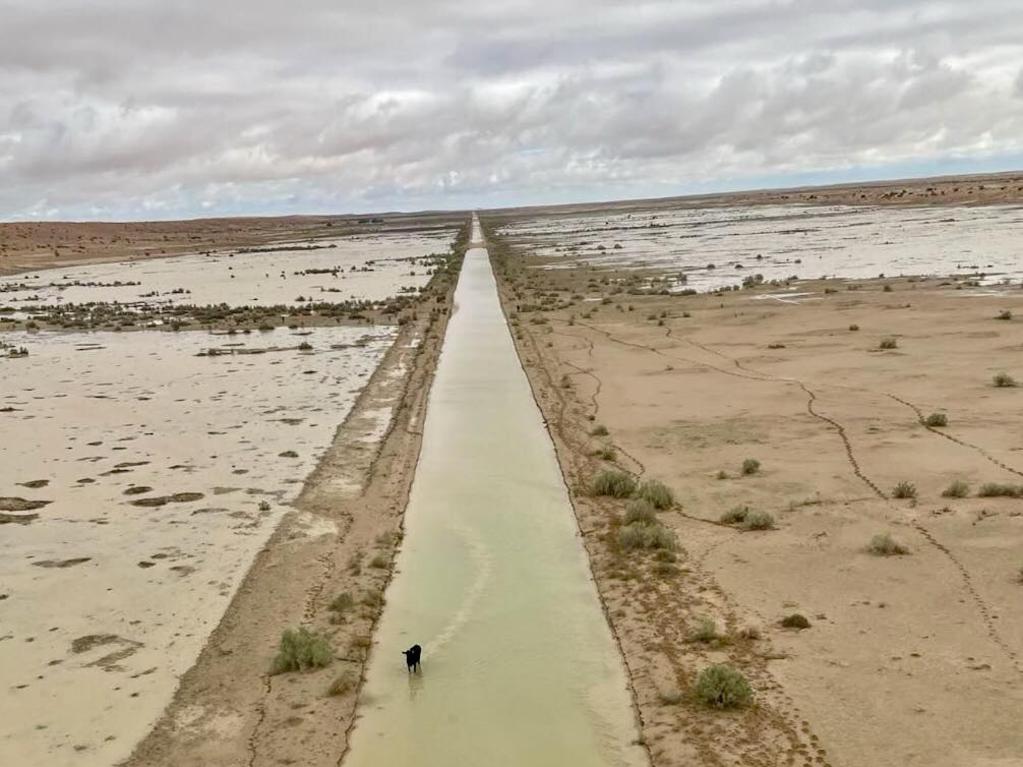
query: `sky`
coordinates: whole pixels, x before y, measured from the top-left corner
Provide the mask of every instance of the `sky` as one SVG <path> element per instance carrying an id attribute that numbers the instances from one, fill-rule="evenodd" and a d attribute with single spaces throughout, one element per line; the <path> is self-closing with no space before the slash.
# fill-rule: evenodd
<path id="1" fill-rule="evenodd" d="M 1018 0 L 701 0 L 606 2 L 599 0 L 371 0 L 0 0 L 0 220 L 67 219 L 135 220 L 227 215 L 354 212 L 482 207 L 659 196 L 761 187 L 1023 168 L 1023 11 Z"/>

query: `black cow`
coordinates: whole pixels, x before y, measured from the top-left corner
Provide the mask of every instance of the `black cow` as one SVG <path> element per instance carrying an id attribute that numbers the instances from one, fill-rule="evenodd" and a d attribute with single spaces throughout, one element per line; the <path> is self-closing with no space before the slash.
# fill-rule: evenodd
<path id="1" fill-rule="evenodd" d="M 403 651 L 409 672 L 419 669 L 422 648 L 418 644 L 414 644 L 409 650 Z"/>

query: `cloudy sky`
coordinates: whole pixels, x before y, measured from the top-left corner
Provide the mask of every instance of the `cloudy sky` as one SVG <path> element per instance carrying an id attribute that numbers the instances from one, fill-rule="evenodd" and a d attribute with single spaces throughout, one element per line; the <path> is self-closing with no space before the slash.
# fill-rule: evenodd
<path id="1" fill-rule="evenodd" d="M 0 220 L 43 218 L 163 218 L 225 214 L 362 211 L 499 205 L 677 194 L 709 190 L 1023 167 L 1023 11 L 1018 0 L 688 0 L 605 2 L 601 0 L 108 0 L 0 0 Z"/>

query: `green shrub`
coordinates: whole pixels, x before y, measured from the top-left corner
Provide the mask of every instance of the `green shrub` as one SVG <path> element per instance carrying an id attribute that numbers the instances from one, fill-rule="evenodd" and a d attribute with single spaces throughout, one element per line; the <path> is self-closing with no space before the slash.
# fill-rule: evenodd
<path id="1" fill-rule="evenodd" d="M 948 425 L 948 420 L 946 414 L 936 412 L 931 414 L 924 419 L 924 425 L 931 427 L 944 427 Z"/>
<path id="2" fill-rule="evenodd" d="M 662 549 L 673 550 L 677 548 L 677 542 L 673 533 L 662 525 L 658 524 L 648 524 L 640 522 L 634 522 L 619 529 L 618 538 L 619 547 L 626 550 L 637 549 Z"/>
<path id="3" fill-rule="evenodd" d="M 752 689 L 742 673 L 728 664 L 716 664 L 708 667 L 701 671 L 697 679 L 694 691 L 698 699 L 707 705 L 719 708 L 741 707 L 749 704 L 752 699 Z"/>
<path id="4" fill-rule="evenodd" d="M 658 523 L 655 507 L 645 499 L 639 498 L 629 502 L 626 508 L 625 522 L 629 524 L 636 522 L 641 522 L 647 524 L 654 524 Z"/>
<path id="5" fill-rule="evenodd" d="M 725 512 L 720 516 L 719 521 L 725 524 L 739 524 L 744 522 L 750 511 L 748 506 L 737 506 Z"/>
<path id="6" fill-rule="evenodd" d="M 970 486 L 965 482 L 961 480 L 954 480 L 942 493 L 942 497 L 953 498 L 963 498 L 968 496 L 970 491 Z"/>
<path id="7" fill-rule="evenodd" d="M 893 498 L 900 499 L 913 499 L 917 497 L 917 490 L 914 484 L 907 481 L 900 481 L 893 489 L 892 494 Z"/>
<path id="8" fill-rule="evenodd" d="M 993 380 L 994 386 L 1000 388 L 1009 388 L 1017 386 L 1017 381 L 1005 372 L 994 375 Z"/>
<path id="9" fill-rule="evenodd" d="M 324 667 L 330 664 L 333 658 L 333 650 L 325 637 L 304 627 L 296 629 L 288 629 L 283 632 L 280 642 L 278 652 L 271 665 L 271 674 L 276 674 L 293 671 Z"/>
<path id="10" fill-rule="evenodd" d="M 879 348 L 883 350 L 887 350 L 896 349 L 898 345 L 897 339 L 890 337 L 881 339 L 879 344 Z"/>
<path id="11" fill-rule="evenodd" d="M 868 551 L 873 554 L 879 556 L 907 555 L 909 552 L 908 548 L 901 543 L 897 541 L 888 533 L 884 533 L 873 536 L 868 546 Z"/>
<path id="12" fill-rule="evenodd" d="M 792 628 L 801 630 L 809 628 L 811 625 L 809 620 L 805 616 L 795 613 L 782 618 L 780 622 L 781 627 Z"/>
<path id="13" fill-rule="evenodd" d="M 979 489 L 977 493 L 978 497 L 1009 497 L 1016 498 L 1023 495 L 1023 487 L 1008 484 L 994 483 L 985 483 Z"/>
<path id="14" fill-rule="evenodd" d="M 759 471 L 761 464 L 757 459 L 748 458 L 743 461 L 741 468 L 742 475 L 751 475 L 756 473 Z"/>
<path id="15" fill-rule="evenodd" d="M 744 518 L 739 524 L 744 530 L 765 530 L 772 529 L 775 524 L 773 516 L 769 513 L 761 511 L 749 511 Z"/>
<path id="16" fill-rule="evenodd" d="M 622 472 L 605 470 L 596 475 L 591 482 L 591 493 L 596 496 L 608 496 L 618 498 L 626 498 L 631 496 L 636 488 L 636 482 L 631 476 Z"/>
<path id="17" fill-rule="evenodd" d="M 645 500 L 651 504 L 655 509 L 662 510 L 671 508 L 674 504 L 674 497 L 672 491 L 664 484 L 657 480 L 652 479 L 641 482 L 636 492 L 638 497 Z"/>

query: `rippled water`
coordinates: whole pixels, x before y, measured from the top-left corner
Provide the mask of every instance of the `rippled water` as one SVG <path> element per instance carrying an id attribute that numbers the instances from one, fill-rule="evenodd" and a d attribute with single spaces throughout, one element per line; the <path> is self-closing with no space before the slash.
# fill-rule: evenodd
<path id="1" fill-rule="evenodd" d="M 456 294 L 457 308 L 449 326 L 430 398 L 420 459 L 406 516 L 406 534 L 375 643 L 346 767 L 486 765 L 544 766 L 645 765 L 645 752 L 631 743 L 637 736 L 623 667 L 596 595 L 552 445 L 532 397 L 502 314 L 486 250 L 474 249 L 467 254 Z M 401 652 L 416 642 L 424 647 L 421 674 L 408 675 Z"/>
<path id="2" fill-rule="evenodd" d="M 648 266 L 684 272 L 689 289 L 708 290 L 739 284 L 747 275 L 759 273 L 767 279 L 838 277 L 858 279 L 900 275 L 964 275 L 983 272 L 982 284 L 1023 281 L 1023 206 L 908 208 L 792 205 L 731 208 L 694 208 L 540 217 L 504 226 L 499 233 L 528 246 L 538 255 L 557 259 L 552 268 L 571 268 L 580 263 L 608 266 Z"/>

